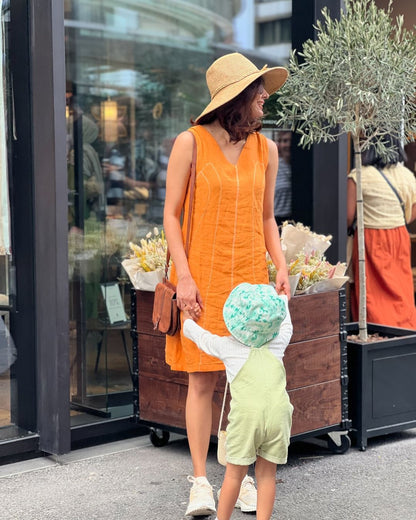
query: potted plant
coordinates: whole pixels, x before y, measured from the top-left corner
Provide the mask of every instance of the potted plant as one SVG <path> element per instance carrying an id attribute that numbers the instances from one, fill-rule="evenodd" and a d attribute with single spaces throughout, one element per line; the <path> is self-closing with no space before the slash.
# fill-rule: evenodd
<path id="1" fill-rule="evenodd" d="M 416 338 L 409 339 L 410 331 L 382 327 L 381 333 L 387 346 L 383 349 L 382 342 L 369 342 L 368 333 L 376 332 L 375 326 L 367 324 L 365 272 L 365 254 L 362 193 L 361 188 L 361 153 L 371 146 L 375 146 L 378 154 L 388 156 L 393 151 L 382 139 L 387 133 L 398 138 L 413 140 L 416 133 L 416 36 L 403 28 L 403 17 L 392 18 L 391 0 L 386 10 L 378 8 L 372 0 L 346 0 L 346 9 L 341 14 L 339 20 L 332 19 L 327 9 L 322 10 L 323 21 L 316 24 L 316 41 L 306 41 L 301 52 L 292 52 L 289 63 L 289 79 L 279 92 L 277 107 L 277 124 L 301 133 L 300 146 L 307 147 L 320 142 L 333 142 L 342 134 L 349 133 L 354 146 L 357 194 L 357 231 L 359 263 L 359 340 L 349 349 L 350 393 L 356 405 L 352 410 L 353 427 L 357 429 L 361 449 L 365 449 L 367 436 L 416 425 L 416 391 L 412 376 L 406 379 L 406 367 L 416 362 Z M 371 364 L 377 359 L 390 359 L 394 350 L 396 380 L 386 379 L 388 372 L 385 362 L 379 372 Z M 396 347 L 397 336 L 405 336 L 410 347 L 399 354 Z M 387 385 L 397 384 L 386 408 L 381 401 L 386 397 L 383 390 Z M 351 382 L 353 375 L 361 380 Z"/>

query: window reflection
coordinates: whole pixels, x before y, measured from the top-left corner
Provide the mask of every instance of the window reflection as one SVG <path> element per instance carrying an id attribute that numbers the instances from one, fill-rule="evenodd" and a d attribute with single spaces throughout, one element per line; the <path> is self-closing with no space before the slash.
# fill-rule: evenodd
<path id="1" fill-rule="evenodd" d="M 65 3 L 66 21 L 68 218 L 69 272 L 71 303 L 70 325 L 71 335 L 71 400 L 74 410 L 110 417 L 120 413 L 128 414 L 132 404 L 131 364 L 129 342 L 130 283 L 120 261 L 129 253 L 129 241 L 137 243 L 151 230 L 162 225 L 167 163 L 175 136 L 189 126 L 189 118 L 198 115 L 206 100 L 205 70 L 212 60 L 213 54 L 208 44 L 214 37 L 228 34 L 232 29 L 231 21 L 224 18 L 220 25 L 214 11 L 204 20 L 198 13 L 198 8 L 193 2 L 180 8 L 166 1 L 162 18 L 160 3 L 146 1 L 146 7 L 139 2 L 95 2 L 76 0 Z M 108 287 L 119 292 L 127 320 L 116 323 L 110 322 L 104 288 Z"/>

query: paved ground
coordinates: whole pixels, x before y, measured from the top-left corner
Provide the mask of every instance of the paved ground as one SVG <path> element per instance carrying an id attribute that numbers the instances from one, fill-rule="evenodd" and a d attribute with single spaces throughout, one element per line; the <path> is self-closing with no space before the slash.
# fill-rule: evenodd
<path id="1" fill-rule="evenodd" d="M 18 463 L 0 466 L 0 519 L 5 520 L 93 520 L 183 520 L 187 502 L 189 487 L 186 477 L 191 471 L 186 439 L 174 434 L 169 444 L 161 448 L 155 448 L 149 441 L 149 436 L 115 442 L 75 451 L 56 460 L 46 457 Z M 335 455 L 328 451 L 323 443 L 296 443 L 291 446 L 288 464 L 278 470 L 277 496 L 273 520 L 416 520 L 416 429 L 369 440 L 368 451 L 362 452 L 353 447 L 344 455 Z M 223 468 L 216 463 L 215 446 L 212 446 L 209 457 L 209 478 L 216 490 L 221 484 Z M 233 520 L 254 520 L 256 516 L 235 510 Z"/>

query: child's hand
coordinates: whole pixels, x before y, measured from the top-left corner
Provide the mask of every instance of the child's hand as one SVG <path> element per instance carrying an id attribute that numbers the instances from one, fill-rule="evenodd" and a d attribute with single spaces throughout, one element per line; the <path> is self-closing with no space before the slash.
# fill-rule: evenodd
<path id="1" fill-rule="evenodd" d="M 184 320 L 189 319 L 193 319 L 191 315 L 190 314 L 187 309 L 185 309 L 182 311 Z"/>
<path id="2" fill-rule="evenodd" d="M 195 321 L 197 321 L 199 318 L 201 314 L 201 309 L 200 305 L 196 303 L 193 308 L 190 308 L 186 306 L 182 311 L 184 320 L 185 319 L 191 319 Z"/>

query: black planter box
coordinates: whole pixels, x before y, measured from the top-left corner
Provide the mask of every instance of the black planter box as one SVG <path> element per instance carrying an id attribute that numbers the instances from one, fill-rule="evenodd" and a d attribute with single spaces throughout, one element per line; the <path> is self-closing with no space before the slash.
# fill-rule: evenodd
<path id="1" fill-rule="evenodd" d="M 347 338 L 348 369 L 349 385 L 348 383 L 349 417 L 352 422 L 351 437 L 363 452 L 366 448 L 368 438 L 416 427 L 416 331 L 373 324 L 368 324 L 368 333 L 372 334 L 377 332 L 382 336 L 388 338 L 378 341 L 365 343 Z M 358 323 L 350 323 L 346 325 L 347 334 L 358 334 Z"/>

